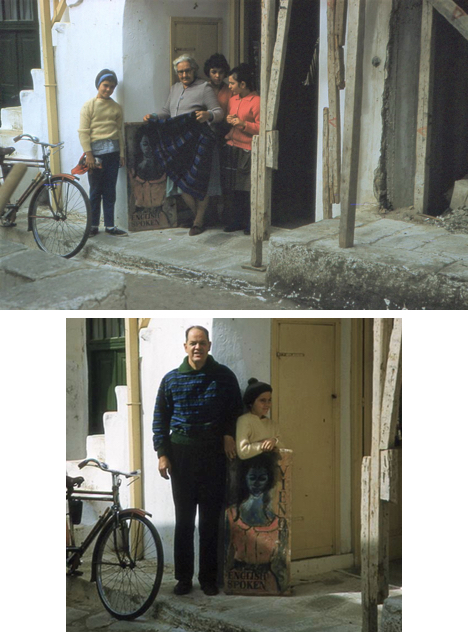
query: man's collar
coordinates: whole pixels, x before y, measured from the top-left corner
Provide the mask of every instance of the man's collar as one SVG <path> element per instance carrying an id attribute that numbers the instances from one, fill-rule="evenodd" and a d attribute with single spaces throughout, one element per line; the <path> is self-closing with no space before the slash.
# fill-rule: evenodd
<path id="1" fill-rule="evenodd" d="M 190 365 L 188 360 L 188 356 L 185 357 L 182 363 L 178 369 L 178 373 L 188 373 L 202 371 L 207 372 L 211 372 L 215 367 L 217 363 L 211 355 L 208 355 L 207 359 L 205 363 L 201 369 L 195 369 Z"/>

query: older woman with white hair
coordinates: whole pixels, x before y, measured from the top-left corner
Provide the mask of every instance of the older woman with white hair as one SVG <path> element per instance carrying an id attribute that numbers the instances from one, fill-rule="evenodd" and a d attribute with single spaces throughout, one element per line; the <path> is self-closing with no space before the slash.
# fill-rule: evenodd
<path id="1" fill-rule="evenodd" d="M 198 123 L 210 122 L 218 123 L 223 120 L 224 114 L 211 85 L 207 82 L 197 78 L 198 65 L 194 58 L 187 54 L 183 54 L 173 62 L 174 69 L 179 81 L 171 87 L 169 95 L 165 105 L 161 112 L 156 114 L 146 114 L 143 120 L 147 122 L 151 120 L 164 119 L 194 112 Z M 207 193 L 203 200 L 196 199 L 179 188 L 168 177 L 167 196 L 181 194 L 185 202 L 194 213 L 195 219 L 189 233 L 191 236 L 201 234 L 204 230 L 203 224 L 205 211 L 210 196 L 221 194 L 219 167 L 218 161 L 213 161 Z"/>

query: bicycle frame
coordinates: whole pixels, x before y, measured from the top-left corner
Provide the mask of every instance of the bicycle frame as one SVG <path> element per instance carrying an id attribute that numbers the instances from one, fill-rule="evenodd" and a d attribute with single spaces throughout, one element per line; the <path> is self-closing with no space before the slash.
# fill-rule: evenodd
<path id="1" fill-rule="evenodd" d="M 66 549 L 67 553 L 71 553 L 70 562 L 70 572 L 75 571 L 81 562 L 81 558 L 96 537 L 99 535 L 93 553 L 91 577 L 91 582 L 96 581 L 96 562 L 99 540 L 102 536 L 108 523 L 114 520 L 118 523 L 121 517 L 136 513 L 141 516 L 151 516 L 151 514 L 142 509 L 132 508 L 123 510 L 120 504 L 119 493 L 119 489 L 121 482 L 119 475 L 112 472 L 112 491 L 100 491 L 84 490 L 67 492 L 67 501 L 70 508 L 69 502 L 71 499 L 80 500 L 96 500 L 112 502 L 112 506 L 107 508 L 97 521 L 88 535 L 80 546 L 76 546 L 75 542 L 73 521 L 69 519 L 69 524 L 71 543 Z M 70 517 L 70 509 L 68 514 Z"/>
<path id="2" fill-rule="evenodd" d="M 42 154 L 42 159 L 25 159 L 6 156 L 0 159 L 0 166 L 3 178 L 5 178 L 3 167 L 17 163 L 26 163 L 27 167 L 41 168 L 43 172 L 37 173 L 27 188 L 15 203 L 8 203 L 3 214 L 3 219 L 12 219 L 13 222 L 18 211 L 32 193 L 46 180 L 50 183 L 53 175 L 50 169 L 50 165 L 49 161 L 50 151 L 44 144 L 41 144 Z M 65 179 L 80 181 L 78 177 L 71 174 L 60 173 L 55 175 Z M 32 230 L 31 222 L 32 216 L 28 213 L 28 231 Z"/>

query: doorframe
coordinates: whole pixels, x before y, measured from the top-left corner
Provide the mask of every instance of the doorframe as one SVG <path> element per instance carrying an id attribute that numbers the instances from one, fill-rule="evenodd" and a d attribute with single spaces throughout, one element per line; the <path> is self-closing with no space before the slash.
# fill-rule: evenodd
<path id="1" fill-rule="evenodd" d="M 334 434 L 334 443 L 333 448 L 334 452 L 335 470 L 333 479 L 334 489 L 334 513 L 335 517 L 334 556 L 341 554 L 341 447 L 340 443 L 341 429 L 340 425 L 341 419 L 340 411 L 341 403 L 341 318 L 272 318 L 271 323 L 271 384 L 273 389 L 272 398 L 272 418 L 278 419 L 276 423 L 280 424 L 279 418 L 275 417 L 278 406 L 279 389 L 278 384 L 279 379 L 278 360 L 276 353 L 279 341 L 280 324 L 316 324 L 333 325 L 335 329 L 335 352 L 334 356 L 335 368 L 335 374 L 334 387 L 337 398 L 333 400 L 332 415 Z"/>
<path id="2" fill-rule="evenodd" d="M 169 57 L 170 67 L 170 87 L 175 83 L 175 79 L 173 66 L 172 53 L 174 48 L 175 38 L 175 28 L 177 23 L 182 23 L 203 24 L 210 23 L 217 24 L 218 52 L 222 52 L 222 44 L 223 22 L 222 18 L 199 17 L 195 18 L 189 17 L 171 17 L 170 32 L 170 53 Z M 177 55 L 173 58 L 175 59 L 180 56 Z M 205 63 L 198 60 L 198 63 Z M 183 55 L 183 52 L 179 53 Z"/>

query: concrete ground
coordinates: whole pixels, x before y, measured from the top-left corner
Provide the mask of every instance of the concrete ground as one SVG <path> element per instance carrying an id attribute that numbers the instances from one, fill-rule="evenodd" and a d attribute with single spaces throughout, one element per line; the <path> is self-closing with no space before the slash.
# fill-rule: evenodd
<path id="1" fill-rule="evenodd" d="M 193 592 L 183 597 L 174 596 L 172 590 L 175 582 L 169 571 L 165 573 L 160 591 L 152 608 L 142 617 L 133 622 L 118 622 L 107 613 L 99 602 L 95 585 L 89 583 L 89 572 L 85 571 L 83 577 L 67 577 L 67 632 L 82 632 L 103 627 L 118 632 L 128 630 L 159 630 L 163 632 L 187 632 L 361 632 L 361 583 L 358 575 L 347 571 L 334 571 L 311 577 L 296 584 L 292 595 L 287 597 L 226 596 L 222 591 L 217 597 L 206 597 L 195 582 Z M 391 595 L 401 595 L 401 588 L 395 584 L 390 591 Z"/>
<path id="2" fill-rule="evenodd" d="M 163 307 L 143 304 L 146 296 L 134 295 L 132 305 L 128 305 L 124 278 L 112 277 L 108 283 L 121 284 L 119 289 L 83 302 L 77 296 L 72 309 L 121 308 L 194 309 L 193 298 L 200 289 L 205 291 L 201 309 L 263 309 L 289 309 L 468 309 L 468 234 L 453 234 L 425 219 L 396 215 L 382 216 L 373 207 L 365 207 L 357 212 L 354 248 L 343 249 L 338 246 L 339 220 L 327 220 L 292 230 L 273 228 L 270 241 L 264 244 L 262 257 L 267 272 L 250 268 L 251 240 L 241 232 L 224 233 L 221 228 L 210 228 L 198 237 L 189 237 L 187 229 L 181 228 L 133 233 L 117 238 L 101 233 L 88 241 L 83 251 L 69 263 L 94 268 L 94 279 L 101 274 L 145 274 L 186 284 L 181 288 L 169 289 Z M 31 252 L 38 250 L 26 230 L 26 218 L 18 215 L 18 226 L 12 229 L 0 228 L 0 246 L 4 254 L 9 242 L 22 243 L 32 250 L 22 253 L 21 274 L 15 270 L 15 261 L 0 255 L 3 271 L 8 262 L 9 281 L 20 278 L 24 271 L 35 274 L 37 264 Z M 40 295 L 44 295 L 44 283 L 60 286 L 58 275 L 47 273 L 23 288 L 10 289 L 4 309 L 14 309 L 14 301 L 22 301 L 21 309 L 48 309 L 33 290 L 39 280 L 42 284 Z M 67 295 L 71 301 L 74 287 L 86 294 L 85 274 L 76 268 L 77 283 L 68 284 Z M 237 297 L 255 299 L 251 305 L 237 303 Z M 96 286 L 90 282 L 88 286 L 90 294 Z M 187 301 L 179 301 L 185 293 Z M 66 308 L 51 304 L 51 308 Z"/>

